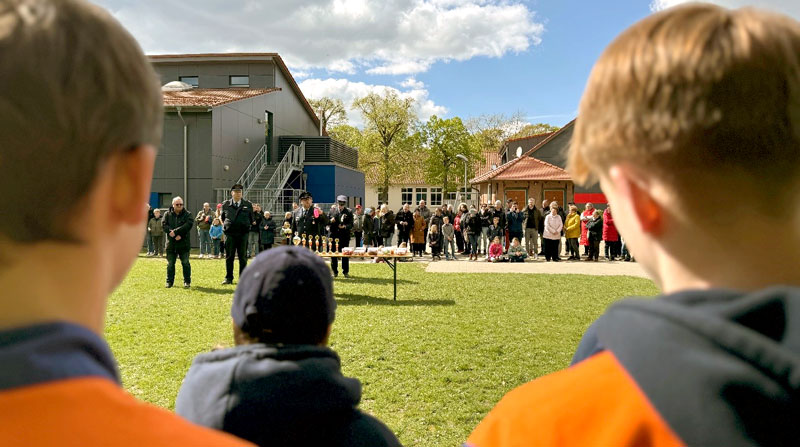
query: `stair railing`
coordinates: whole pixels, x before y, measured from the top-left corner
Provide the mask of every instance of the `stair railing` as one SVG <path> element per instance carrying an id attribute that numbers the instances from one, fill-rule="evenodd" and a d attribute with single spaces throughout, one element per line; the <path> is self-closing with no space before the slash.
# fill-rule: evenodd
<path id="1" fill-rule="evenodd" d="M 291 176 L 294 170 L 302 170 L 305 154 L 305 142 L 303 141 L 298 145 L 291 145 L 279 164 L 278 164 L 269 181 L 262 190 L 275 191 L 263 204 L 265 209 L 274 208 L 280 199 L 281 192 Z"/>
<path id="2" fill-rule="evenodd" d="M 249 191 L 253 184 L 258 178 L 264 168 L 268 165 L 267 160 L 267 146 L 265 142 L 259 150 L 237 182 L 243 186 L 245 196 Z"/>

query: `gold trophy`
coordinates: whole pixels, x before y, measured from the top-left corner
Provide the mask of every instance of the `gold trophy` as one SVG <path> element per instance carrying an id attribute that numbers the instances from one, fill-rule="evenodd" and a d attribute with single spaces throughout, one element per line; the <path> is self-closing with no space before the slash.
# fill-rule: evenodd
<path id="1" fill-rule="evenodd" d="M 303 247 L 306 247 L 307 245 L 306 235 L 304 232 L 302 235 L 302 243 Z"/>
<path id="2" fill-rule="evenodd" d="M 322 249 L 321 254 L 326 254 L 326 236 L 322 235 L 324 236 L 321 236 L 322 244 Z"/>
<path id="3" fill-rule="evenodd" d="M 337 238 L 335 238 L 335 251 L 338 252 L 339 252 L 339 239 Z"/>
<path id="4" fill-rule="evenodd" d="M 333 252 L 333 238 L 329 237 L 328 238 L 328 252 L 331 253 Z"/>
<path id="5" fill-rule="evenodd" d="M 320 252 L 319 245 L 319 241 L 320 237 L 319 235 L 315 235 L 314 240 L 315 238 L 315 245 L 316 253 L 319 254 Z"/>
<path id="6" fill-rule="evenodd" d="M 298 246 L 301 242 L 301 238 L 299 237 L 297 232 L 296 232 L 294 237 L 295 238 L 291 239 L 295 246 Z"/>

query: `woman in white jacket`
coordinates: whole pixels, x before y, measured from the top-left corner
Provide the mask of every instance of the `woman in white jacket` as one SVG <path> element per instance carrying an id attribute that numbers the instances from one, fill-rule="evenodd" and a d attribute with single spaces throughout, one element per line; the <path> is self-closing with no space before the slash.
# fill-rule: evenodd
<path id="1" fill-rule="evenodd" d="M 561 238 L 561 232 L 563 228 L 563 222 L 556 207 L 550 207 L 550 214 L 545 217 L 543 236 L 545 257 L 547 261 L 552 260 L 556 262 L 560 261 L 558 246 Z"/>

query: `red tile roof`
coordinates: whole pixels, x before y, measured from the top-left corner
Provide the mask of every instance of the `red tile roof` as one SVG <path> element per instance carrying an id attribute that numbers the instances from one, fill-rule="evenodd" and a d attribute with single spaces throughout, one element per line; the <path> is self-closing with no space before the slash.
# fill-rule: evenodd
<path id="1" fill-rule="evenodd" d="M 195 89 L 184 91 L 163 91 L 162 94 L 164 106 L 201 107 L 215 107 L 241 100 L 259 96 L 281 90 L 280 88 L 262 89 L 251 89 L 222 88 L 218 89 Z"/>
<path id="2" fill-rule="evenodd" d="M 559 167 L 529 156 L 520 157 L 519 161 L 492 178 L 494 180 L 537 180 L 541 181 L 546 180 L 559 180 L 568 181 L 572 179 L 565 170 Z"/>
<path id="3" fill-rule="evenodd" d="M 492 170 L 493 164 L 495 167 L 500 165 L 500 154 L 493 150 L 484 152 L 482 158 L 481 162 L 477 163 L 474 168 L 476 177 L 480 176 L 483 174 Z"/>
<path id="4" fill-rule="evenodd" d="M 574 119 L 559 130 L 550 134 L 532 148 L 519 157 L 509 161 L 493 170 L 478 175 L 469 181 L 471 184 L 482 183 L 493 179 L 502 180 L 571 180 L 567 172 L 563 169 L 559 167 L 532 157 L 532 154 L 552 140 L 566 129 L 574 125 Z"/>

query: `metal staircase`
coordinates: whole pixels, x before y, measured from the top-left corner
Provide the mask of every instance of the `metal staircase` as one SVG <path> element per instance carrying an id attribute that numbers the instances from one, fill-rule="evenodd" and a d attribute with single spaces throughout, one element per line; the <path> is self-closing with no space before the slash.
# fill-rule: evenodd
<path id="1" fill-rule="evenodd" d="M 291 204 L 297 197 L 299 192 L 286 187 L 292 176 L 302 171 L 305 158 L 305 141 L 297 145 L 292 145 L 277 165 L 267 165 L 267 148 L 266 144 L 260 149 L 238 181 L 243 185 L 245 198 L 254 203 L 260 203 L 263 210 L 269 210 L 274 214 L 278 211 L 283 211 L 287 202 Z"/>

